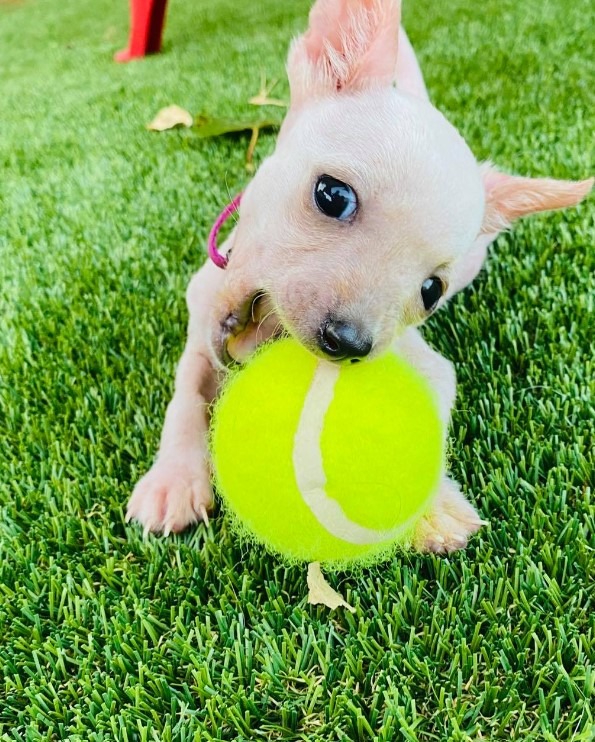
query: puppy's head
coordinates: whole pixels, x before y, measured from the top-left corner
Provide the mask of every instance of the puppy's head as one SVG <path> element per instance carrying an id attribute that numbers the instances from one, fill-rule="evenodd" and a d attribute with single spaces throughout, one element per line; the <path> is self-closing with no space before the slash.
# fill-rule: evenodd
<path id="1" fill-rule="evenodd" d="M 480 244 L 489 242 L 516 217 L 535 211 L 576 204 L 591 185 L 515 178 L 479 166 L 464 140 L 442 115 L 426 101 L 400 92 L 394 87 L 399 21 L 398 0 L 318 0 L 311 13 L 309 31 L 292 44 L 288 66 L 292 102 L 273 155 L 264 162 L 243 196 L 223 297 L 222 327 L 230 315 L 246 318 L 254 295 L 265 295 L 269 331 L 280 325 L 313 351 L 337 360 L 356 359 L 382 351 L 403 328 L 423 322 L 456 289 L 472 278 L 468 258 Z"/>

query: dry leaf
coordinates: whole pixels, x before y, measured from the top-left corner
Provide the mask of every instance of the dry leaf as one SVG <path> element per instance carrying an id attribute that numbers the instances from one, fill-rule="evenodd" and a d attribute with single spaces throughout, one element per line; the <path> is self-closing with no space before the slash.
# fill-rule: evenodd
<path id="1" fill-rule="evenodd" d="M 264 119 L 260 118 L 248 121 L 240 119 L 230 118 L 219 118 L 202 115 L 198 115 L 195 122 L 194 131 L 199 137 L 204 138 L 215 137 L 227 134 L 240 133 L 244 131 L 253 131 L 280 125 L 278 121 L 271 119 Z"/>
<path id="2" fill-rule="evenodd" d="M 199 137 L 204 138 L 215 137 L 228 134 L 235 134 L 250 131 L 251 135 L 250 141 L 246 155 L 246 168 L 250 173 L 254 172 L 253 156 L 261 129 L 279 126 L 278 122 L 272 119 L 258 119 L 251 121 L 243 121 L 238 119 L 224 118 L 217 118 L 200 115 L 195 119 L 194 131 Z"/>
<path id="3" fill-rule="evenodd" d="M 329 585 L 321 571 L 320 562 L 315 562 L 308 565 L 307 582 L 309 590 L 308 599 L 308 603 L 314 605 L 321 604 L 326 606 L 332 610 L 338 607 L 346 607 L 350 612 L 354 613 L 355 609 L 349 604 Z"/>
<path id="4" fill-rule="evenodd" d="M 248 100 L 248 103 L 258 106 L 275 106 L 279 107 L 288 108 L 288 104 L 287 101 L 281 99 L 268 97 L 262 94 L 258 94 Z"/>
<path id="5" fill-rule="evenodd" d="M 147 126 L 148 129 L 154 131 L 163 131 L 171 129 L 177 126 L 191 127 L 194 122 L 193 116 L 186 110 L 176 105 L 172 105 L 163 108 L 157 113 L 155 117 Z"/>

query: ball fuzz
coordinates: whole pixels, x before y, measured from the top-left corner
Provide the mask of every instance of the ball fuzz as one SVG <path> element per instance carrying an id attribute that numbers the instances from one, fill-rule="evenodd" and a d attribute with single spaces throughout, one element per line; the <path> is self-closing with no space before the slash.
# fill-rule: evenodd
<path id="1" fill-rule="evenodd" d="M 236 529 L 289 561 L 321 561 L 328 567 L 346 567 L 355 563 L 368 564 L 391 555 L 396 544 L 405 542 L 418 518 L 423 514 L 436 492 L 442 471 L 444 432 L 432 390 L 424 379 L 401 358 L 392 353 L 360 364 L 339 365 L 320 360 L 294 341 L 286 338 L 266 346 L 241 370 L 231 375 L 213 411 L 211 445 L 217 489 L 234 518 Z"/>

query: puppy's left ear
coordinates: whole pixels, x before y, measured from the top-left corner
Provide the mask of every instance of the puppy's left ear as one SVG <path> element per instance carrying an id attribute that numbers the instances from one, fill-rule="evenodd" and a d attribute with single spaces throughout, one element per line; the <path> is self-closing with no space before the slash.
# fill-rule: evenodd
<path id="1" fill-rule="evenodd" d="M 309 98 L 330 95 L 344 91 L 358 91 L 374 86 L 390 85 L 394 78 L 397 59 L 397 42 L 400 18 L 400 0 L 317 0 L 310 13 L 308 31 L 293 41 L 288 58 L 288 73 L 291 91 L 291 107 L 294 108 Z"/>
<path id="2" fill-rule="evenodd" d="M 517 219 L 538 212 L 559 209 L 576 205 L 589 194 L 594 182 L 593 178 L 582 181 L 569 181 L 550 179 L 535 179 L 509 175 L 498 171 L 489 163 L 484 163 L 481 168 L 485 191 L 485 209 L 481 230 L 470 250 L 454 264 L 447 294 L 448 298 L 469 284 L 478 274 L 487 256 L 488 246 Z"/>
<path id="3" fill-rule="evenodd" d="M 594 182 L 593 178 L 581 181 L 570 181 L 541 178 L 537 179 L 510 175 L 500 172 L 488 163 L 482 166 L 482 173 L 486 197 L 486 206 L 481 230 L 482 234 L 496 234 L 508 228 L 516 219 L 538 212 L 559 209 L 576 205 L 588 195 L 592 188 Z"/>

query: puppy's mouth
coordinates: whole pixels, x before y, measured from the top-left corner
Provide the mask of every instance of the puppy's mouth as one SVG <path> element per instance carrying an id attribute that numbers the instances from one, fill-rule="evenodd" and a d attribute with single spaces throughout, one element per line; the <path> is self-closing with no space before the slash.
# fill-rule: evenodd
<path id="1" fill-rule="evenodd" d="M 244 364 L 254 352 L 258 346 L 267 341 L 281 337 L 292 336 L 314 355 L 324 360 L 339 363 L 356 363 L 363 359 L 348 354 L 342 355 L 338 352 L 325 350 L 313 333 L 311 340 L 297 329 L 276 303 L 271 295 L 262 290 L 249 296 L 238 306 L 220 320 L 214 344 L 215 353 L 222 366 L 227 368 Z M 375 343 L 375 352 L 370 354 L 369 358 L 377 354 L 380 344 Z"/>
<path id="2" fill-rule="evenodd" d="M 248 297 L 237 309 L 227 315 L 221 323 L 220 359 L 226 367 L 244 363 L 247 359 L 261 343 L 273 338 L 279 337 L 285 333 L 283 326 L 273 302 L 269 295 L 262 291 Z"/>

